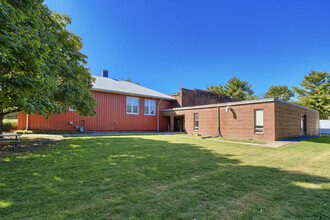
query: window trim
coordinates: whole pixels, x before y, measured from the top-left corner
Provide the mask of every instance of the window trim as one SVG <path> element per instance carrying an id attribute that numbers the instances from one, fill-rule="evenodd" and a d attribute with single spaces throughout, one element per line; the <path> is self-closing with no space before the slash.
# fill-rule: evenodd
<path id="1" fill-rule="evenodd" d="M 194 131 L 199 131 L 199 113 L 194 113 L 193 122 L 193 127 Z M 195 122 L 196 122 L 195 118 L 196 114 L 198 117 L 198 121 L 197 119 L 198 125 L 198 126 L 196 129 Z"/>
<path id="2" fill-rule="evenodd" d="M 154 116 L 156 112 L 156 101 L 153 99 L 144 99 L 144 115 L 149 115 Z M 154 113 L 152 114 L 150 113 L 150 109 L 151 103 L 150 105 L 151 102 L 149 101 L 154 101 Z M 148 101 L 149 105 L 148 104 L 148 108 L 149 112 L 148 110 L 149 113 L 146 113 L 145 111 L 146 101 Z"/>
<path id="3" fill-rule="evenodd" d="M 264 109 L 255 109 L 254 112 L 254 133 L 257 134 L 264 134 Z M 257 117 L 255 116 L 257 116 L 256 112 L 258 111 L 262 111 L 263 116 L 262 117 L 263 124 L 262 127 L 262 131 L 256 131 L 256 125 L 257 127 L 256 122 Z"/>
<path id="4" fill-rule="evenodd" d="M 127 96 L 126 99 L 126 114 L 135 115 L 139 115 L 139 98 L 137 97 L 133 97 Z M 127 106 L 128 98 L 131 98 L 132 100 L 131 105 L 132 107 L 131 112 L 128 112 Z M 134 105 L 133 102 L 134 104 L 134 99 L 137 99 L 138 101 L 137 109 L 137 113 L 134 113 L 133 110 Z"/>

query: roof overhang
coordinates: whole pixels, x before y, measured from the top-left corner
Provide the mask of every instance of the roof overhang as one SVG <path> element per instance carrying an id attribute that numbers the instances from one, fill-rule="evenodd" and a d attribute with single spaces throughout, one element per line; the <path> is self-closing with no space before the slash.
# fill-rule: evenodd
<path id="1" fill-rule="evenodd" d="M 175 98 L 171 97 L 152 96 L 148 96 L 143 94 L 133 93 L 123 92 L 108 90 L 96 88 L 92 88 L 91 91 L 103 92 L 119 94 L 135 96 L 151 98 L 159 99 L 170 100 L 172 101 L 177 100 Z"/>

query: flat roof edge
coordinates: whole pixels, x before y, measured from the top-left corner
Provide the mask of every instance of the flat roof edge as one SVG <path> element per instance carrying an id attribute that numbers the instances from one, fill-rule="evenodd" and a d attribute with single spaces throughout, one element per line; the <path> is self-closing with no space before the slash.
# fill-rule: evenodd
<path id="1" fill-rule="evenodd" d="M 213 108 L 227 106 L 235 106 L 240 105 L 255 104 L 259 103 L 276 102 L 274 101 L 280 102 L 298 107 L 307 109 L 309 110 L 318 112 L 319 111 L 310 108 L 293 103 L 288 102 L 281 100 L 273 98 L 267 98 L 265 99 L 251 100 L 236 102 L 231 102 L 221 103 L 206 105 L 195 106 L 183 107 L 169 109 L 165 109 L 161 111 L 176 111 L 187 110 L 196 109 Z"/>
<path id="2" fill-rule="evenodd" d="M 176 99 L 172 97 L 166 98 L 168 97 L 153 96 L 141 94 L 136 93 L 122 92 L 109 90 L 94 88 L 92 88 L 91 91 L 105 92 L 110 93 L 120 94 L 136 96 L 147 97 L 151 98 L 155 98 L 169 100 L 173 101 L 176 100 Z"/>
<path id="3" fill-rule="evenodd" d="M 272 102 L 276 100 L 273 98 L 268 98 L 266 99 L 251 100 L 236 102 L 231 102 L 221 103 L 205 105 L 194 106 L 184 107 L 168 109 L 162 110 L 165 111 L 187 110 L 194 109 L 211 108 L 213 108 L 225 106 L 229 106 L 242 105 L 258 103 Z"/>
<path id="4" fill-rule="evenodd" d="M 318 112 L 320 112 L 314 109 L 309 108 L 304 106 L 289 102 L 277 99 L 273 99 L 276 101 L 291 105 L 298 107 L 307 109 L 313 111 Z"/>

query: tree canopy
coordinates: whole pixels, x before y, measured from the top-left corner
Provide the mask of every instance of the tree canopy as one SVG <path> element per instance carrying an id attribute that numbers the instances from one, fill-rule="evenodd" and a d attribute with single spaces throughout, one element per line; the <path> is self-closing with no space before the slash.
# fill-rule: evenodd
<path id="1" fill-rule="evenodd" d="M 285 85 L 281 85 L 279 86 L 271 86 L 267 92 L 265 93 L 264 97 L 267 98 L 274 98 L 279 99 L 285 101 L 290 101 L 291 98 L 294 97 L 294 94 L 292 90 L 288 88 L 289 87 Z"/>
<path id="2" fill-rule="evenodd" d="M 213 92 L 221 94 L 228 95 L 240 101 L 249 100 L 253 100 L 258 98 L 257 96 L 253 95 L 254 93 L 252 89 L 251 90 L 252 85 L 251 85 L 246 81 L 242 80 L 239 78 L 234 77 L 229 80 L 228 80 L 226 85 L 224 86 L 220 85 L 216 86 L 210 85 L 212 86 L 207 87 L 207 90 Z"/>
<path id="3" fill-rule="evenodd" d="M 295 103 L 305 106 L 320 111 L 320 119 L 328 119 L 329 115 L 330 107 L 330 77 L 329 73 L 325 72 L 318 72 L 314 70 L 311 70 L 301 83 L 302 88 L 297 87 L 293 87 L 293 89 L 297 94 L 299 100 Z"/>
<path id="4" fill-rule="evenodd" d="M 40 0 L 23 1 L 17 0 L 2 0 L 0 4 L 0 115 L 1 122 L 4 115 L 14 112 L 20 111 L 24 111 L 29 114 L 33 113 L 46 116 L 67 111 L 69 107 L 75 108 L 80 115 L 94 115 L 96 103 L 90 91 L 93 81 L 90 70 L 84 66 L 87 64 L 86 57 L 81 51 L 83 44 L 81 38 L 66 28 L 71 22 L 71 18 L 65 15 L 52 11 Z"/>

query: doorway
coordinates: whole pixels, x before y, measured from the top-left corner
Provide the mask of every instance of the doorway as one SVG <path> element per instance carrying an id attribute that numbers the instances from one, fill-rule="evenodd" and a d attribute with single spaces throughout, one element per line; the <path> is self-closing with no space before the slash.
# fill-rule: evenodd
<path id="1" fill-rule="evenodd" d="M 301 115 L 301 135 L 307 135 L 307 122 L 306 115 Z"/>
<path id="2" fill-rule="evenodd" d="M 174 118 L 174 132 L 184 132 L 184 116 L 177 116 L 175 117 Z"/>

